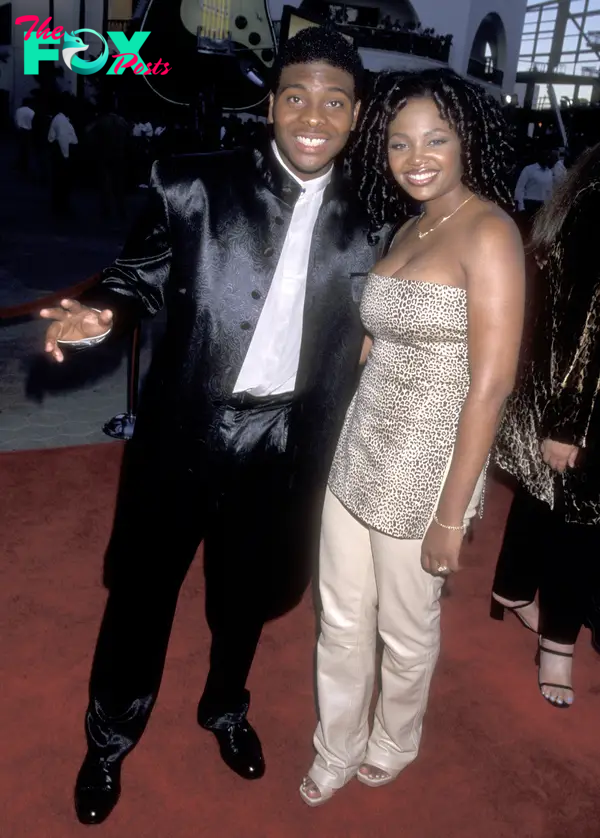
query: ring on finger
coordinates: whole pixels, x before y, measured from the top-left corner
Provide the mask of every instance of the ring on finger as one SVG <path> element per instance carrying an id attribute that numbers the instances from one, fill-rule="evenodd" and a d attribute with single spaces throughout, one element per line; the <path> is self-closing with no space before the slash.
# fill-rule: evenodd
<path id="1" fill-rule="evenodd" d="M 448 575 L 450 572 L 449 568 L 445 565 L 439 565 L 437 569 L 437 573 L 440 575 Z"/>

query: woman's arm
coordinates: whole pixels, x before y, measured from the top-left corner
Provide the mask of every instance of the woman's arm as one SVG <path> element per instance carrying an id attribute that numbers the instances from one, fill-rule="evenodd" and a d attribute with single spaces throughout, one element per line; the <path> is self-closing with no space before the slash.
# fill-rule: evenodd
<path id="1" fill-rule="evenodd" d="M 471 383 L 460 415 L 452 461 L 438 504 L 434 521 L 427 530 L 422 544 L 421 561 L 424 569 L 434 575 L 457 571 L 463 536 L 462 526 L 464 517 L 493 442 L 506 398 L 514 387 L 523 325 L 525 289 L 524 253 L 520 235 L 515 225 L 506 217 L 488 215 L 482 219 L 472 232 L 467 256 L 463 262 L 467 277 L 468 311 L 468 335 Z"/>
<path id="2" fill-rule="evenodd" d="M 370 336 L 366 335 L 364 339 L 359 362 L 361 366 L 365 364 L 367 360 L 368 356 L 373 344 L 373 340 Z"/>
<path id="3" fill-rule="evenodd" d="M 600 388 L 600 266 L 597 247 L 597 221 L 600 208 L 600 185 L 592 184 L 578 199 L 571 211 L 571 218 L 563 242 L 561 264 L 553 269 L 563 271 L 562 284 L 571 291 L 562 294 L 555 311 L 552 340 L 553 361 L 561 370 L 562 379 L 544 411 L 542 419 L 542 437 L 577 447 L 585 447 L 588 431 Z"/>
<path id="4" fill-rule="evenodd" d="M 587 300 L 588 310 L 579 331 L 575 328 L 566 311 L 562 312 L 563 324 L 556 337 L 555 346 L 552 351 L 556 353 L 556 343 L 559 339 L 563 345 L 571 344 L 572 348 L 569 367 L 556 392 L 546 407 L 542 417 L 542 436 L 557 442 L 580 448 L 586 447 L 587 435 L 600 387 L 600 282 Z M 581 306 L 583 302 L 583 288 L 578 302 Z M 566 331 L 570 323 L 570 331 Z"/>
<path id="5" fill-rule="evenodd" d="M 468 339 L 471 382 L 460 416 L 454 452 L 448 475 L 438 504 L 437 517 L 444 524 L 457 527 L 461 524 L 494 440 L 505 402 L 514 387 L 522 335 L 525 292 L 525 264 L 522 240 L 516 227 L 510 219 L 494 215 L 485 215 L 473 231 L 464 265 L 467 277 L 468 321 Z"/>

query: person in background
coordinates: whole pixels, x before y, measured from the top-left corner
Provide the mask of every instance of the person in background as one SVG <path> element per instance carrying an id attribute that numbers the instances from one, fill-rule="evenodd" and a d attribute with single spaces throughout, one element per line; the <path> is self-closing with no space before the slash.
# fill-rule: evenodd
<path id="1" fill-rule="evenodd" d="M 71 147 L 78 144 L 78 139 L 74 128 L 70 120 L 70 103 L 66 96 L 59 103 L 59 109 L 49 125 L 48 141 L 51 146 L 51 182 L 52 204 L 53 211 L 59 215 L 68 215 L 71 211 L 70 201 L 73 182 L 73 161 Z"/>
<path id="2" fill-rule="evenodd" d="M 560 185 L 567 175 L 567 168 L 565 164 L 565 149 L 560 149 L 556 151 L 556 161 L 552 169 L 553 179 L 553 186 L 555 190 Z"/>
<path id="3" fill-rule="evenodd" d="M 151 152 L 154 133 L 154 129 L 150 120 L 143 113 L 134 124 L 132 130 L 133 144 L 132 153 L 134 165 L 136 185 L 142 189 L 147 189 L 152 161 L 152 156 Z"/>
<path id="4" fill-rule="evenodd" d="M 383 74 L 363 117 L 350 168 L 360 174 L 359 195 L 365 200 L 374 230 L 405 217 L 408 202 L 419 204 L 423 211 L 402 226 L 386 256 L 374 266 L 367 280 L 360 311 L 368 335 L 366 364 L 345 421 L 331 469 L 322 520 L 319 577 L 322 611 L 317 656 L 319 723 L 313 739 L 317 754 L 299 790 L 308 806 L 321 805 L 354 777 L 371 788 L 389 784 L 417 757 L 429 690 L 440 647 L 440 596 L 445 578 L 459 570 L 464 533 L 480 505 L 488 458 L 505 401 L 514 386 L 524 312 L 524 253 L 519 231 L 505 210 L 512 204 L 507 178 L 510 145 L 500 106 L 479 87 L 449 71 L 427 71 L 420 74 Z M 370 731 L 369 712 L 375 682 L 382 684 Z M 377 647 L 378 634 L 384 642 L 380 668 Z"/>
<path id="5" fill-rule="evenodd" d="M 546 151 L 538 151 L 536 155 L 536 162 L 524 167 L 517 181 L 514 198 L 518 211 L 524 213 L 528 220 L 532 219 L 534 214 L 538 211 L 551 196 L 554 186 L 551 154 Z"/>
<path id="6" fill-rule="evenodd" d="M 151 139 L 154 134 L 154 130 L 151 122 L 147 118 L 145 122 L 143 116 L 139 121 L 134 124 L 132 131 L 132 135 L 137 138 L 142 137 L 147 139 Z"/>
<path id="7" fill-rule="evenodd" d="M 99 114 L 89 127 L 86 133 L 94 170 L 97 175 L 101 210 L 104 217 L 109 218 L 115 215 L 122 220 L 125 216 L 125 204 L 126 166 L 130 142 L 129 126 L 126 120 L 114 111 L 108 102 L 101 102 Z"/>
<path id="8" fill-rule="evenodd" d="M 514 613 L 526 627 L 538 635 L 539 690 L 554 707 L 569 708 L 574 700 L 572 669 L 574 646 L 586 617 L 597 637 L 599 622 L 592 607 L 600 589 L 600 257 L 597 246 L 600 211 L 600 144 L 579 159 L 534 222 L 532 244 L 542 269 L 543 299 L 533 337 L 533 353 L 519 388 L 510 401 L 498 438 L 497 463 L 518 481 L 493 582 L 492 617 L 502 619 L 506 609 Z"/>
<path id="9" fill-rule="evenodd" d="M 226 130 L 221 139 L 222 148 L 229 150 L 243 144 L 244 124 L 237 114 L 229 115 L 226 125 Z"/>
<path id="10" fill-rule="evenodd" d="M 33 127 L 35 115 L 35 111 L 31 108 L 32 102 L 30 99 L 25 99 L 15 113 L 14 121 L 17 132 L 17 144 L 18 148 L 17 163 L 17 167 L 20 173 L 27 174 L 29 171 L 30 162 L 33 148 Z"/>

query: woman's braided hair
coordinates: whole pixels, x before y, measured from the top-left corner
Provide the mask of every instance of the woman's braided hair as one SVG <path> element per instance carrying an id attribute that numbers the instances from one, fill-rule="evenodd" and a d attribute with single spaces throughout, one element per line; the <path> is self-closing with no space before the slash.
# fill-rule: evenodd
<path id="1" fill-rule="evenodd" d="M 507 126 L 499 104 L 479 86 L 448 70 L 429 70 L 418 73 L 386 72 L 377 77 L 362 113 L 354 140 L 348 154 L 348 168 L 369 217 L 371 236 L 388 223 L 392 223 L 414 212 L 414 205 L 393 178 L 388 161 L 388 127 L 411 98 L 430 98 L 435 102 L 442 118 L 449 123 L 458 135 L 462 148 L 463 183 L 476 194 L 505 208 L 512 207 L 512 195 L 509 187 L 512 164 L 512 147 Z"/>

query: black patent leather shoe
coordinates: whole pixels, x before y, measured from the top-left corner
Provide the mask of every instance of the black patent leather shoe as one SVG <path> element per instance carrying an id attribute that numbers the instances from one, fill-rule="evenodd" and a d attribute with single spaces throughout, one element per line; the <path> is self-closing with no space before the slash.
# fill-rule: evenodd
<path id="1" fill-rule="evenodd" d="M 241 712 L 224 714 L 220 716 L 203 719 L 199 712 L 198 721 L 200 726 L 214 734 L 218 742 L 222 759 L 228 767 L 244 779 L 252 780 L 261 778 L 265 772 L 265 764 L 261 744 L 257 734 L 246 718 L 247 706 Z"/>
<path id="2" fill-rule="evenodd" d="M 107 819 L 119 800 L 121 788 L 120 782 L 121 762 L 108 762 L 88 752 L 80 769 L 75 786 L 75 808 L 78 819 L 82 824 L 92 825 L 101 823 Z"/>

